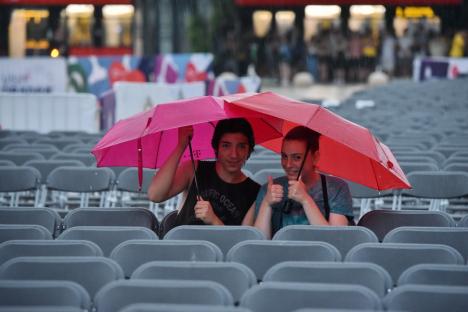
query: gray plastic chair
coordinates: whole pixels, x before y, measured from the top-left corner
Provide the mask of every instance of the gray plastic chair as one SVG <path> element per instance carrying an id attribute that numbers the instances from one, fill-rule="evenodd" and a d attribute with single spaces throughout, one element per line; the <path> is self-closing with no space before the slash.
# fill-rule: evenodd
<path id="1" fill-rule="evenodd" d="M 143 173 L 142 188 L 140 192 L 139 188 L 138 173 L 138 169 L 131 167 L 132 168 L 127 168 L 120 173 L 117 178 L 116 188 L 118 201 L 120 202 L 120 206 L 125 207 L 133 206 L 137 205 L 140 207 L 147 207 L 154 210 L 155 204 L 149 201 L 147 194 L 147 190 L 152 180 L 156 171 L 153 169 L 144 168 Z"/>
<path id="2" fill-rule="evenodd" d="M 10 166 L 14 166 L 13 167 L 17 165 L 12 161 L 10 160 L 0 160 L 0 167 Z"/>
<path id="3" fill-rule="evenodd" d="M 26 167 L 19 167 L 8 166 L 4 167 L 0 167 L 0 196 L 3 193 L 8 196 L 3 199 L 9 201 L 2 204 L 2 199 L 0 197 L 0 205 L 13 207 L 24 206 L 38 206 L 40 191 L 39 186 L 39 182 L 41 178 L 40 172 L 34 168 Z M 28 198 L 29 192 L 33 193 L 33 199 Z"/>
<path id="4" fill-rule="evenodd" d="M 146 303 L 138 303 L 127 306 L 118 312 L 252 312 L 251 310 L 244 308 L 237 307 L 231 306 L 220 306 L 196 304 L 174 304 L 152 303 L 154 304 Z"/>
<path id="5" fill-rule="evenodd" d="M 93 242 L 84 240 L 70 240 L 66 241 L 54 240 L 11 240 L 0 244 L 0 264 L 17 257 L 25 257 L 32 256 L 36 257 L 47 256 L 72 256 L 91 256 L 89 257 L 98 256 L 103 256 L 102 250 Z"/>
<path id="6" fill-rule="evenodd" d="M 258 280 L 262 280 L 267 270 L 277 263 L 287 261 L 341 261 L 341 256 L 338 250 L 330 244 L 323 242 L 291 241 L 264 241 L 252 240 L 240 242 L 230 249 L 226 257 L 226 261 L 238 262 L 244 264 L 254 272 Z"/>
<path id="7" fill-rule="evenodd" d="M 355 247 L 349 251 L 345 259 L 346 262 L 369 262 L 377 264 L 383 267 L 391 276 L 393 281 L 396 282 L 403 271 L 413 265 L 424 263 L 457 264 L 464 264 L 463 258 L 459 252 L 450 246 L 433 244 L 374 243 L 365 243 Z"/>
<path id="8" fill-rule="evenodd" d="M 82 312 L 83 310 L 78 307 L 60 306 L 36 306 L 32 307 L 28 306 L 3 307 L 1 307 L 0 305 L 0 312 Z"/>
<path id="9" fill-rule="evenodd" d="M 395 228 L 403 226 L 420 226 L 443 227 L 451 227 L 456 225 L 450 215 L 444 212 L 436 211 L 423 211 L 407 210 L 403 211 L 383 210 L 375 210 L 367 213 L 359 220 L 358 225 L 365 227 L 373 231 L 381 242 L 386 234 Z"/>
<path id="10" fill-rule="evenodd" d="M 468 266 L 464 265 L 427 264 L 419 264 L 409 268 L 402 273 L 397 283 L 398 286 L 408 284 L 438 285 L 455 286 L 468 286 Z"/>
<path id="11" fill-rule="evenodd" d="M 303 241 L 322 241 L 331 244 L 339 250 L 343 259 L 350 249 L 358 244 L 370 242 L 378 242 L 376 235 L 370 230 L 364 227 L 352 226 L 323 226 L 301 225 L 290 225 L 281 229 L 274 235 L 273 240 L 283 240 L 290 241 L 288 240 Z"/>
<path id="12" fill-rule="evenodd" d="M 90 167 L 95 165 L 96 161 L 95 157 L 92 154 L 88 153 L 57 153 L 53 155 L 52 155 L 50 159 L 53 160 L 75 160 L 79 161 L 83 163 L 87 166 Z"/>
<path id="13" fill-rule="evenodd" d="M 68 281 L 27 281 L 5 280 L 0 280 L 0 306 L 13 306 L 11 307 L 24 306 L 32 307 L 39 306 L 68 306 L 77 307 L 81 309 L 86 310 L 90 308 L 91 304 L 89 295 L 83 287 L 76 283 Z"/>
<path id="14" fill-rule="evenodd" d="M 332 262 L 299 262 L 287 261 L 276 264 L 267 271 L 264 277 L 264 282 L 276 281 L 277 282 L 325 283 L 328 284 L 351 284 L 364 286 L 372 290 L 378 295 L 382 297 L 392 288 L 393 284 L 391 277 L 387 271 L 381 267 L 373 263 L 354 263 Z"/>
<path id="15" fill-rule="evenodd" d="M 117 245 L 110 255 L 110 258 L 116 261 L 122 268 L 126 277 L 130 277 L 133 272 L 141 265 L 153 261 L 222 261 L 222 253 L 220 249 L 212 243 L 207 241 L 184 240 L 173 241 L 167 240 L 130 240 Z"/>
<path id="16" fill-rule="evenodd" d="M 359 285 L 333 284 L 307 283 L 271 282 L 265 282 L 259 285 L 254 286 L 245 293 L 241 300 L 240 306 L 245 307 L 257 312 L 277 312 L 292 311 L 297 309 L 309 307 L 318 308 L 332 308 L 368 310 L 378 310 L 382 308 L 382 304 L 379 298 L 374 292 L 367 288 Z"/>
<path id="17" fill-rule="evenodd" d="M 249 240 L 262 240 L 266 239 L 263 233 L 255 227 L 249 226 L 207 226 L 183 225 L 174 228 L 167 233 L 164 237 L 165 240 L 206 240 L 212 242 L 220 248 L 224 255 L 236 244 L 242 241 Z"/>
<path id="18" fill-rule="evenodd" d="M 396 288 L 385 297 L 383 301 L 386 309 L 390 309 L 403 311 L 422 312 L 438 312 L 442 311 L 459 312 L 465 312 L 468 305 L 468 287 L 442 286 L 412 285 L 403 285 Z"/>
<path id="19" fill-rule="evenodd" d="M 256 278 L 253 272 L 247 267 L 239 263 L 229 262 L 205 262 L 159 261 L 154 261 L 142 265 L 134 271 L 131 277 L 133 279 L 182 280 L 208 280 L 219 283 L 227 288 L 230 292 L 235 303 L 239 302 L 240 298 L 244 292 L 256 283 Z"/>
<path id="20" fill-rule="evenodd" d="M 225 305 L 232 305 L 233 301 L 229 291 L 223 286 L 215 282 L 209 281 L 151 280 L 118 280 L 110 283 L 103 287 L 95 296 L 94 304 L 99 312 L 114 312 L 127 306 L 134 303 L 163 303 Z"/>
<path id="21" fill-rule="evenodd" d="M 172 229 L 176 226 L 176 222 L 178 213 L 178 210 L 173 210 L 165 215 L 161 221 L 159 225 L 159 238 L 164 239 L 166 234 Z"/>
<path id="22" fill-rule="evenodd" d="M 123 279 L 123 272 L 119 265 L 113 260 L 103 257 L 17 257 L 4 263 L 0 267 L 0 279 L 15 280 L 65 280 L 75 282 L 83 287 L 87 291 L 92 299 L 97 291 L 106 284 L 114 280 Z"/>
<path id="23" fill-rule="evenodd" d="M 75 144 L 84 143 L 80 140 L 75 138 L 65 138 L 61 137 L 63 138 L 52 138 L 54 139 L 48 138 L 41 138 L 35 141 L 34 143 L 39 144 L 49 144 L 53 145 L 57 147 L 57 149 L 61 150 L 68 145 Z"/>
<path id="24" fill-rule="evenodd" d="M 62 224 L 62 220 L 58 213 L 54 210 L 49 208 L 37 208 L 39 207 L 31 208 L 15 207 L 13 208 L 0 208 L 0 219 L 2 224 L 33 224 L 40 225 L 46 228 L 54 237 L 60 233 Z"/>
<path id="25" fill-rule="evenodd" d="M 466 215 L 462 218 L 461 218 L 457 224 L 457 227 L 468 227 L 468 215 Z"/>
<path id="26" fill-rule="evenodd" d="M 278 169 L 282 170 L 282 169 L 279 157 L 274 158 L 276 159 L 258 159 L 252 158 L 248 160 L 245 164 L 244 168 L 254 174 L 263 169 Z M 284 170 L 283 173 L 284 175 Z"/>
<path id="27" fill-rule="evenodd" d="M 52 234 L 44 227 L 40 225 L 30 224 L 0 224 L 0 243 L 2 243 L 11 240 L 52 240 Z"/>
<path id="28" fill-rule="evenodd" d="M 426 243 L 433 244 L 442 244 L 450 246 L 454 248 L 467 260 L 468 258 L 468 228 L 450 227 L 401 227 L 394 229 L 385 236 L 383 242 L 386 243 L 417 243 L 422 244 Z"/>
<path id="29" fill-rule="evenodd" d="M 21 166 L 22 165 L 26 162 L 30 160 L 42 160 L 46 159 L 42 155 L 38 153 L 18 152 L 12 152 L 0 151 L 0 160 L 9 160 L 14 162 L 17 166 Z"/>
<path id="30" fill-rule="evenodd" d="M 100 194 L 98 206 L 102 207 L 106 206 L 107 197 L 115 177 L 111 169 L 105 168 L 75 167 L 59 167 L 50 172 L 47 178 L 47 189 L 60 192 L 61 194 L 72 193 L 80 193 L 80 198 L 79 203 L 76 204 L 80 207 L 90 207 L 90 198 L 91 194 L 96 193 Z M 67 203 L 60 203 L 60 206 L 65 206 Z"/>
<path id="31" fill-rule="evenodd" d="M 158 221 L 152 212 L 147 209 L 139 208 L 77 208 L 67 213 L 63 221 L 64 228 L 66 229 L 78 226 L 134 226 L 145 227 L 158 233 Z"/>
<path id="32" fill-rule="evenodd" d="M 267 183 L 269 175 L 273 177 L 271 178 L 275 178 L 280 177 L 285 175 L 285 173 L 283 169 L 277 168 L 269 168 L 267 169 L 262 169 L 258 171 L 253 175 L 252 179 L 258 183 L 262 185 L 266 183 Z"/>
<path id="33" fill-rule="evenodd" d="M 459 172 L 437 171 L 439 172 L 429 171 L 415 171 L 407 175 L 408 180 L 413 188 L 410 190 L 405 190 L 402 192 L 402 196 L 410 196 L 420 198 L 430 199 L 430 203 L 428 207 L 429 210 L 441 210 L 440 205 L 440 199 L 449 199 L 462 197 L 468 195 L 468 173 Z M 401 204 L 399 204 L 399 209 L 401 209 Z"/>
<path id="34" fill-rule="evenodd" d="M 359 215 L 360 217 L 369 211 L 375 209 L 375 203 L 377 199 L 380 199 L 385 197 L 389 197 L 393 196 L 392 191 L 379 191 L 365 186 L 360 184 L 349 181 L 346 181 L 349 187 L 350 192 L 353 199 L 356 199 L 360 200 L 360 211 Z M 374 207 L 371 205 L 374 201 Z M 396 202 L 396 198 L 394 201 Z"/>
<path id="35" fill-rule="evenodd" d="M 128 240 L 136 240 L 140 239 L 147 240 L 157 240 L 158 238 L 154 232 L 146 228 L 140 227 L 94 226 L 78 226 L 67 229 L 56 238 L 59 240 L 88 240 L 94 242 L 102 249 L 104 256 L 108 257 L 117 245 Z"/>

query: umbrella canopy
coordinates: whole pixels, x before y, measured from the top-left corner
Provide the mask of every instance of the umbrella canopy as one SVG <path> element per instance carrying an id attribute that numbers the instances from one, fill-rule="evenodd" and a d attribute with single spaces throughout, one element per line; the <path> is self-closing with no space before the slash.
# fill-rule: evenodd
<path id="1" fill-rule="evenodd" d="M 211 96 L 203 96 L 158 105 L 149 110 L 120 121 L 113 126 L 96 145 L 92 151 L 97 161 L 97 166 L 126 166 L 143 168 L 158 168 L 163 165 L 178 143 L 178 128 L 191 125 L 195 128 L 192 141 L 194 159 L 206 159 L 214 157 L 214 152 L 211 146 L 211 140 L 217 120 L 242 117 L 247 119 L 252 126 L 257 144 L 282 136 L 282 120 L 254 111 L 246 110 L 226 102 L 219 98 Z M 184 154 L 182 159 L 190 159 L 190 153 L 188 147 Z"/>
<path id="2" fill-rule="evenodd" d="M 340 116 L 318 105 L 301 102 L 281 96 L 271 92 L 265 92 L 254 94 L 237 94 L 221 97 L 224 101 L 243 108 L 247 111 L 254 111 L 283 120 L 282 133 L 286 134 L 292 127 L 302 125 L 320 133 L 320 157 L 317 166 L 320 171 L 336 176 L 379 190 L 411 188 L 409 183 L 389 148 L 372 135 L 371 131 Z M 281 138 L 277 138 L 261 144 L 277 153 L 281 151 Z"/>

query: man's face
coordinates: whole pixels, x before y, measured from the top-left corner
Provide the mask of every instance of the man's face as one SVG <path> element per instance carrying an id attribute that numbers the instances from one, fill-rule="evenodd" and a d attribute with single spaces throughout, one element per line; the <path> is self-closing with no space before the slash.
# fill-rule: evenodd
<path id="1" fill-rule="evenodd" d="M 297 140 L 285 140 L 282 145 L 281 156 L 281 164 L 287 176 L 288 180 L 296 180 L 302 163 L 304 158 L 307 146 L 306 142 Z M 315 170 L 316 158 L 316 154 L 309 152 L 305 161 L 303 169 L 302 174 L 307 174 L 310 172 Z"/>
<path id="2" fill-rule="evenodd" d="M 229 172 L 234 173 L 240 171 L 248 157 L 250 152 L 248 138 L 244 134 L 240 133 L 225 133 L 221 138 L 219 142 L 217 154 L 217 158 L 218 162 L 222 165 L 223 169 Z"/>

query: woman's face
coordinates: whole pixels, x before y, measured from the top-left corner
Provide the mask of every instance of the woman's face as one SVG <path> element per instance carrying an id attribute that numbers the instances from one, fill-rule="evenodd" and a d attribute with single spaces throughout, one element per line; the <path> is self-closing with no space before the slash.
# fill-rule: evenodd
<path id="1" fill-rule="evenodd" d="M 295 140 L 285 140 L 282 145 L 281 156 L 281 164 L 289 180 L 296 180 L 306 152 L 307 145 L 305 141 Z M 306 158 L 302 172 L 302 174 L 307 174 L 315 171 L 315 166 L 318 159 L 318 154 L 309 152 Z"/>

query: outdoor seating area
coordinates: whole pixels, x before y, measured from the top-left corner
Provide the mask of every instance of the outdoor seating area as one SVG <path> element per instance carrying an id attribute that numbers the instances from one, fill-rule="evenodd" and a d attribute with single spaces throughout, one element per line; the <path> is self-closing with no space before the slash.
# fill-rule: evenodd
<path id="1" fill-rule="evenodd" d="M 467 79 L 418 83 L 400 81 L 358 92 L 330 110 L 371 130 L 377 139 L 389 147 L 413 188 L 379 191 L 349 181 L 357 226 L 344 227 L 332 226 L 289 225 L 278 231 L 270 241 L 258 228 L 247 226 L 202 226 L 186 225 L 172 228 L 181 198 L 175 197 L 158 204 L 149 201 L 146 192 L 156 169 L 142 169 L 141 191 L 137 167 L 98 167 L 91 150 L 105 133 L 70 132 L 0 131 L 0 295 L 0 311 L 23 311 L 173 311 L 316 311 L 322 309 L 329 311 L 465 311 L 468 304 L 468 131 Z M 242 170 L 261 185 L 272 177 L 285 175 L 280 163 L 280 155 L 262 146 L 257 146 Z"/>
<path id="2" fill-rule="evenodd" d="M 60 308 L 66 306 L 89 311 L 160 311 L 166 304 L 173 308 L 164 311 L 196 311 L 210 305 L 206 311 L 295 311 L 302 308 L 371 310 L 376 311 L 439 311 L 444 307 L 452 311 L 463 311 L 468 303 L 468 250 L 466 246 L 468 229 L 443 212 L 417 211 L 433 222 L 431 227 L 413 218 L 413 227 L 404 222 L 393 222 L 393 227 L 379 243 L 378 228 L 366 228 L 366 224 L 353 227 L 287 226 L 277 233 L 272 240 L 267 240 L 258 229 L 248 226 L 181 226 L 173 229 L 160 238 L 159 224 L 155 216 L 146 209 L 124 208 L 78 208 L 69 212 L 63 220 L 52 208 L 0 208 L 0 288 L 2 293 L 0 304 L 3 308 L 22 305 L 27 295 L 29 305 Z M 141 310 L 129 305 L 148 303 L 148 309 Z M 390 210 L 386 213 L 397 215 L 402 212 Z M 442 214 L 447 223 L 440 222 Z"/>

